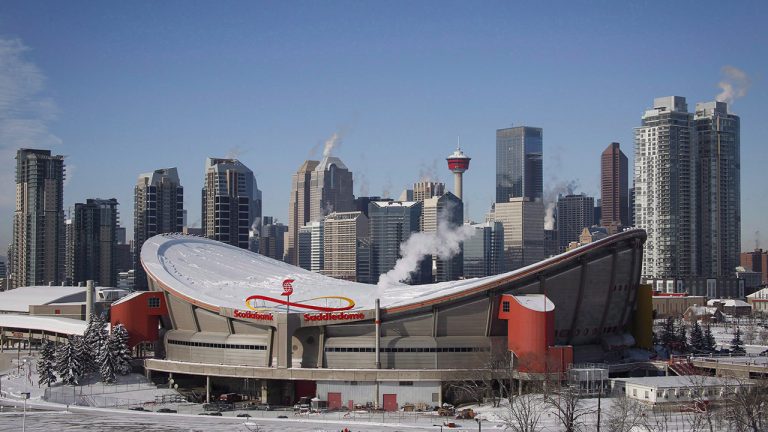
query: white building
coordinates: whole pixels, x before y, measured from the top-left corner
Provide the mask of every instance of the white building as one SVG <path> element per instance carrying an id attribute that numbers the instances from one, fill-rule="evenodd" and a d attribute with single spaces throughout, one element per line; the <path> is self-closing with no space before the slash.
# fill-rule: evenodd
<path id="1" fill-rule="evenodd" d="M 745 383 L 732 379 L 694 375 L 688 376 L 668 376 L 612 379 L 612 383 L 614 395 L 625 395 L 629 398 L 653 405 L 662 404 L 682 404 L 696 402 L 710 402 L 722 400 L 726 394 L 742 391 L 744 386 L 751 386 L 753 383 Z"/>
<path id="2" fill-rule="evenodd" d="M 531 201 L 527 198 L 510 198 L 508 202 L 495 203 L 494 220 L 502 223 L 504 234 L 504 242 L 505 266 L 506 270 L 514 270 L 535 263 L 544 259 L 544 203 L 540 200 Z"/>
<path id="3" fill-rule="evenodd" d="M 324 221 L 323 248 L 323 274 L 335 278 L 353 281 L 358 281 L 358 253 L 360 249 L 360 243 L 369 236 L 369 227 L 368 218 L 361 212 L 334 212 L 327 216 Z"/>
<path id="4" fill-rule="evenodd" d="M 635 226 L 646 230 L 648 236 L 643 259 L 642 279 L 692 276 L 696 274 L 696 192 L 696 143 L 694 132 L 693 114 L 689 113 L 685 97 L 672 96 L 655 99 L 653 108 L 644 112 L 641 126 L 634 129 L 635 152 L 634 167 L 635 202 L 634 206 Z"/>
<path id="5" fill-rule="evenodd" d="M 324 221 L 316 221 L 308 223 L 299 229 L 298 246 L 298 265 L 303 268 L 315 272 L 321 272 L 324 267 Z"/>

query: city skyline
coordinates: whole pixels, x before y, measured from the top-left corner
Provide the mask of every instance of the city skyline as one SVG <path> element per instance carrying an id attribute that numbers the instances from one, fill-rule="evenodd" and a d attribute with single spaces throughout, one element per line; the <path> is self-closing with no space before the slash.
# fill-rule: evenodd
<path id="1" fill-rule="evenodd" d="M 578 181 L 577 192 L 599 197 L 599 153 L 609 142 L 619 142 L 631 160 L 633 126 L 654 97 L 684 95 L 691 105 L 714 100 L 724 72 L 737 81 L 741 70 L 754 83 L 745 96 L 728 105 L 742 119 L 742 250 L 752 249 L 755 230 L 767 231 L 760 216 L 767 210 L 765 191 L 752 185 L 760 184 L 760 168 L 768 159 L 762 146 L 765 88 L 760 81 L 766 67 L 765 36 L 755 37 L 743 22 L 756 22 L 763 4 L 749 5 L 722 17 L 699 11 L 682 16 L 682 43 L 692 48 L 661 75 L 644 57 L 663 59 L 671 50 L 663 45 L 666 16 L 649 25 L 646 10 L 612 7 L 600 12 L 582 12 L 574 22 L 565 19 L 567 10 L 509 30 L 501 19 L 514 11 L 500 6 L 498 18 L 487 7 L 476 10 L 452 3 L 430 20 L 424 17 L 433 10 L 412 5 L 409 17 L 388 13 L 371 23 L 377 8 L 352 7 L 336 18 L 333 4 L 326 10 L 311 8 L 287 21 L 274 18 L 281 6 L 264 11 L 243 7 L 266 30 L 263 35 L 236 18 L 235 11 L 216 11 L 215 15 L 233 25 L 209 32 L 210 40 L 194 36 L 191 29 L 206 21 L 205 11 L 193 8 L 178 23 L 163 26 L 177 8 L 174 4 L 153 6 L 156 20 L 137 21 L 149 5 L 96 7 L 84 12 L 58 5 L 14 3 L 0 20 L 0 54 L 5 63 L 18 66 L 2 72 L 17 92 L 2 92 L 0 107 L 3 120 L 34 119 L 29 129 L 3 127 L 0 155 L 10 167 L 18 147 L 41 148 L 66 156 L 65 209 L 92 196 L 117 197 L 123 225 L 131 231 L 133 185 L 138 174 L 167 166 L 177 166 L 182 184 L 194 191 L 203 186 L 201 170 L 206 157 L 232 155 L 253 169 L 263 194 L 264 212 L 286 224 L 291 175 L 306 158 L 318 158 L 322 141 L 339 130 L 343 144 L 334 151 L 355 175 L 355 195 L 397 195 L 422 177 L 451 184 L 452 173 L 444 166 L 444 156 L 455 148 L 455 136 L 460 135 L 462 147 L 474 159 L 464 181 L 468 217 L 480 223 L 494 199 L 494 134 L 497 129 L 522 125 L 544 128 L 544 191 L 555 190 L 561 182 Z M 3 195 L 0 210 L 8 222 L 0 226 L 0 243 L 10 243 L 13 211 L 13 171 L 1 177 Z M 728 29 L 720 40 L 710 41 L 705 60 L 696 32 L 715 24 Z M 337 20 L 359 18 L 394 41 L 355 27 L 336 28 Z M 200 197 L 192 193 L 185 201 L 190 223 L 200 226 Z M 553 23 L 563 24 L 554 36 L 536 38 L 524 32 Z M 395 60 L 414 67 L 391 66 L 388 78 L 375 73 L 383 63 Z M 609 46 L 601 37 L 626 29 L 619 42 Z M 304 58 L 315 79 L 289 70 L 300 65 Z M 600 21 L 600 29 L 583 35 L 580 27 Z M 191 67 L 207 56 L 213 59 L 199 71 Z M 325 49 L 307 58 L 302 56 L 322 42 Z M 237 53 L 243 56 L 236 64 L 222 66 Z M 541 56 L 554 48 L 570 55 Z M 345 80 L 332 79 L 341 71 L 350 71 Z M 599 128 L 587 122 L 597 115 L 601 117 Z M 106 48 L 119 41 L 120 53 Z M 617 57 L 607 60 L 598 47 Z M 500 72 L 514 65 L 512 77 Z M 306 30 L 297 30 L 302 23 L 313 23 Z M 246 72 L 263 65 L 253 77 Z M 385 29 L 394 23 L 401 33 Z M 267 41 L 283 41 L 272 49 Z M 39 25 L 42 16 L 51 24 Z"/>

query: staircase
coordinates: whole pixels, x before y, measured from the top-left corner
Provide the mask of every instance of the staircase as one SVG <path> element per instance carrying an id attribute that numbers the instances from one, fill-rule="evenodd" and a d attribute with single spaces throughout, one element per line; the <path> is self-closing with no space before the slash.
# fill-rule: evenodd
<path id="1" fill-rule="evenodd" d="M 683 376 L 696 375 L 700 374 L 692 364 L 686 357 L 672 357 L 669 361 L 668 366 L 668 370 L 672 371 L 675 375 L 679 376 Z"/>

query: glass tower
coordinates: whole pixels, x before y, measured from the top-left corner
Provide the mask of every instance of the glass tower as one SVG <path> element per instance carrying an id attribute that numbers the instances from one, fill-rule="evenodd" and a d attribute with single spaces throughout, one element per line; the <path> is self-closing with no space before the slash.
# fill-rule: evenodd
<path id="1" fill-rule="evenodd" d="M 496 203 L 508 202 L 510 198 L 527 198 L 533 201 L 543 199 L 543 166 L 542 162 L 543 150 L 543 132 L 541 128 L 522 126 L 496 130 Z"/>

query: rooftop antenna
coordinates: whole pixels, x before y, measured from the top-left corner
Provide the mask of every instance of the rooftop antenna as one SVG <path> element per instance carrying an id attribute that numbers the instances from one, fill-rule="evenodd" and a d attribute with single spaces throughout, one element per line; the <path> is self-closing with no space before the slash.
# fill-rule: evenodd
<path id="1" fill-rule="evenodd" d="M 460 144 L 460 136 L 457 135 L 457 150 L 460 150 L 461 149 Z"/>

